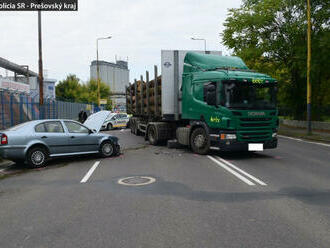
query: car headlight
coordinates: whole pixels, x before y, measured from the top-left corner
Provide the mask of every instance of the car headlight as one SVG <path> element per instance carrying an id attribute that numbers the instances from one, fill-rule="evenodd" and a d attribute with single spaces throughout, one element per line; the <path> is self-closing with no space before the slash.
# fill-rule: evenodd
<path id="1" fill-rule="evenodd" d="M 277 136 L 277 133 L 273 133 L 272 136 L 274 138 L 278 137 Z"/>
<path id="2" fill-rule="evenodd" d="M 221 134 L 220 137 L 221 140 L 233 140 L 237 138 L 236 135 L 237 134 Z"/>

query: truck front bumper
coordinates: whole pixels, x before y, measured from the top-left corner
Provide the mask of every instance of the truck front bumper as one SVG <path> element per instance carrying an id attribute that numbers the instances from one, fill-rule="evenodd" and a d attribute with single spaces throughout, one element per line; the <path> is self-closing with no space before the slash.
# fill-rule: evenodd
<path id="1" fill-rule="evenodd" d="M 248 151 L 249 144 L 253 144 L 257 143 L 259 144 L 263 144 L 263 149 L 273 149 L 277 147 L 277 138 L 274 138 L 270 140 L 264 141 L 252 142 L 232 140 L 221 140 L 218 138 L 216 139 L 211 137 L 211 145 L 210 143 L 211 149 L 214 148 L 223 151 Z"/>

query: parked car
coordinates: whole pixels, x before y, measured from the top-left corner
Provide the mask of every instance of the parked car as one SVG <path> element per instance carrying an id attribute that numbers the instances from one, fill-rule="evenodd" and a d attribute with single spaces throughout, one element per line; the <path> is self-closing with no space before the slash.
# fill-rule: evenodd
<path id="1" fill-rule="evenodd" d="M 102 130 L 111 130 L 115 128 L 128 128 L 129 126 L 129 116 L 125 113 L 111 113 L 105 121 L 102 126 Z"/>
<path id="2" fill-rule="evenodd" d="M 56 119 L 29 121 L 0 132 L 0 156 L 4 158 L 17 162 L 21 162 L 25 161 L 33 167 L 41 167 L 45 165 L 49 159 L 57 157 L 78 155 L 87 154 L 99 154 L 103 157 L 109 157 L 120 153 L 120 146 L 118 142 L 118 138 L 108 134 L 100 133 L 99 132 L 104 121 L 109 115 L 110 111 L 101 111 L 92 115 L 82 124 L 76 121 Z"/>

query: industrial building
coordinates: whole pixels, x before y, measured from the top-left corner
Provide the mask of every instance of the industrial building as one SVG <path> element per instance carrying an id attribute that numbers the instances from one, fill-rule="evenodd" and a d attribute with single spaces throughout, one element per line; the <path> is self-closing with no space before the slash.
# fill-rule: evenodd
<path id="1" fill-rule="evenodd" d="M 24 93 L 29 95 L 33 98 L 37 100 L 39 99 L 39 91 L 38 74 L 30 70 L 28 66 L 22 66 L 12 62 L 0 57 L 0 68 L 3 68 L 12 72 L 14 72 L 14 76 L 4 76 L 0 75 L 0 89 L 8 90 L 13 92 Z M 43 87 L 44 94 L 44 98 L 54 100 L 55 98 L 55 87 L 56 79 L 50 79 L 44 78 L 44 89 Z"/>
<path id="2" fill-rule="evenodd" d="M 126 61 L 119 60 L 114 63 L 99 60 L 98 62 L 100 75 L 100 81 L 106 83 L 110 88 L 111 92 L 125 92 L 125 86 L 128 86 L 129 82 L 129 75 L 128 62 Z M 125 97 L 119 98 L 113 98 L 113 105 L 115 109 L 122 111 L 126 111 L 126 106 Z M 90 78 L 96 80 L 97 78 L 97 61 L 95 60 L 91 62 L 90 69 Z"/>

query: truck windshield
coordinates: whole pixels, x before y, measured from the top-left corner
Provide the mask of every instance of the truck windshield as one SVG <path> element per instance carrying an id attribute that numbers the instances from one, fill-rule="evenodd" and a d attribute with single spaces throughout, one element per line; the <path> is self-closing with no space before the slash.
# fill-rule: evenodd
<path id="1" fill-rule="evenodd" d="M 274 83 L 254 83 L 234 81 L 227 81 L 222 83 L 223 85 L 220 98 L 222 99 L 221 103 L 226 107 L 234 109 L 272 109 L 276 108 L 276 97 L 277 85 Z"/>

